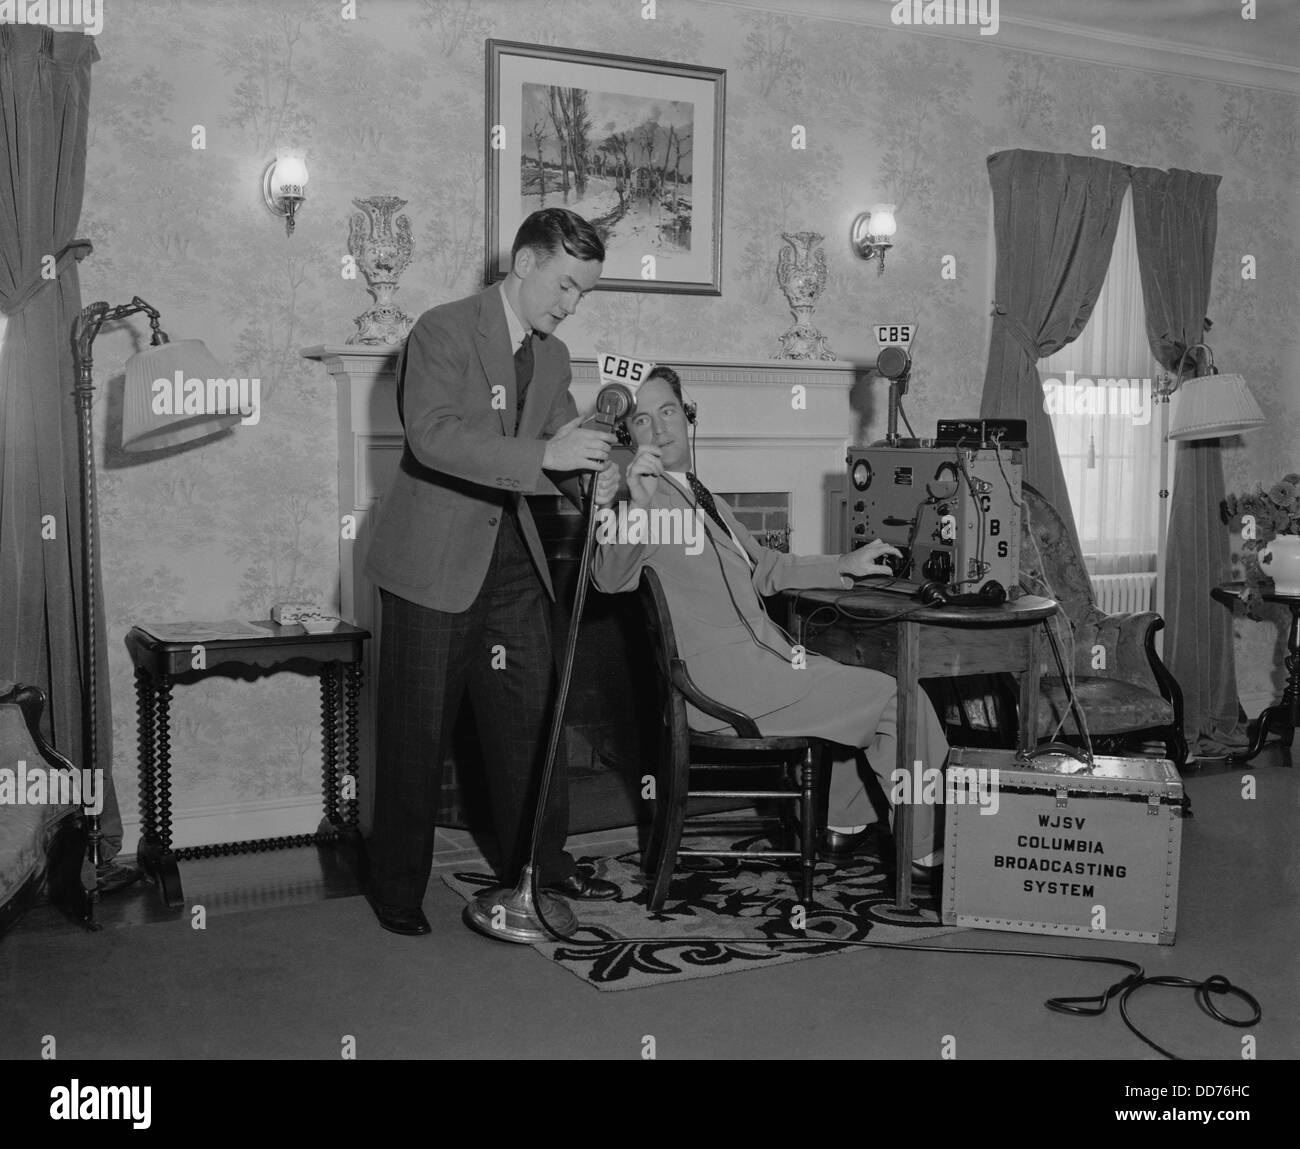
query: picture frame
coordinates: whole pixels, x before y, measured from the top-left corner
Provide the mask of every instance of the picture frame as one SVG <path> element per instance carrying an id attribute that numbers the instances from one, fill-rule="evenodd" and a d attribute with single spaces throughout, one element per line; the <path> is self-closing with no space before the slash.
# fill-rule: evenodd
<path id="1" fill-rule="evenodd" d="M 509 272 L 513 238 L 524 217 L 543 206 L 567 206 L 597 226 L 608 253 L 597 290 L 721 295 L 725 93 L 726 70 L 491 39 L 486 41 L 486 206 L 485 285 L 501 279 Z"/>

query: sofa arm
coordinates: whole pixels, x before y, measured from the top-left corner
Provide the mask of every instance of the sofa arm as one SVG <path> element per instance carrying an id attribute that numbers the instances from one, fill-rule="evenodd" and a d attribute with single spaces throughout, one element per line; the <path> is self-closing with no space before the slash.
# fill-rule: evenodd
<path id="1" fill-rule="evenodd" d="M 0 802 L 0 932 L 6 928 L 41 895 L 44 885 L 61 884 L 63 894 L 70 896 L 80 864 L 76 849 L 55 851 L 63 861 L 52 869 L 50 847 L 57 837 L 62 841 L 80 842 L 80 851 L 84 855 L 84 836 L 81 832 L 80 806 L 59 803 L 51 782 L 42 787 L 41 796 L 29 802 L 26 776 L 42 771 L 72 771 L 72 763 L 48 744 L 39 730 L 45 695 L 36 687 L 8 684 L 0 694 L 0 767 L 8 772 L 6 782 L 15 787 L 12 801 Z M 82 883 L 93 889 L 94 875 L 82 873 Z M 62 833 L 70 822 L 76 825 L 70 836 Z"/>

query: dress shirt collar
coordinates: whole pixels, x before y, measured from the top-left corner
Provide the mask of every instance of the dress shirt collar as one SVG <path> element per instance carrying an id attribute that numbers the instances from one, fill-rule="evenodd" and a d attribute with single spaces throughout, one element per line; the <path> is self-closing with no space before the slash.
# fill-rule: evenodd
<path id="1" fill-rule="evenodd" d="M 505 284 L 508 280 L 503 280 L 499 288 L 510 339 L 512 353 L 518 349 L 525 335 L 532 330 L 523 323 L 515 313 L 505 292 Z"/>

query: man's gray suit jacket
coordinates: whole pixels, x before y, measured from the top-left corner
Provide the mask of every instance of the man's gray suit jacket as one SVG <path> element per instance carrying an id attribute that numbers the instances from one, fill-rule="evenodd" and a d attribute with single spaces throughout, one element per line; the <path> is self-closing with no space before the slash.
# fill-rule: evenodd
<path id="1" fill-rule="evenodd" d="M 521 531 L 548 594 L 554 597 L 543 549 L 524 495 L 555 490 L 542 471 L 545 441 L 578 413 L 569 389 L 571 372 L 568 349 L 556 336 L 534 337 L 534 371 L 517 431 L 515 368 L 501 292 L 495 285 L 476 295 L 426 311 L 413 327 L 397 366 L 397 405 L 405 433 L 403 456 L 391 488 L 380 506 L 367 557 L 366 574 L 375 584 L 417 604 L 454 614 L 467 610 L 481 589 L 506 507 L 515 506 Z"/>

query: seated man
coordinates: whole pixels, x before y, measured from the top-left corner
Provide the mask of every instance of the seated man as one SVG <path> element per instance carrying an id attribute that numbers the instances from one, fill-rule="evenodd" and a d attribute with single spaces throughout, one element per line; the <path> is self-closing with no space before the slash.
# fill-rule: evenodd
<path id="1" fill-rule="evenodd" d="M 628 428 L 638 450 L 627 472 L 628 493 L 634 507 L 672 510 L 699 520 L 708 540 L 680 532 L 671 540 L 602 542 L 593 558 L 593 582 L 608 593 L 636 590 L 643 565 L 649 564 L 660 577 L 682 657 L 695 683 L 706 694 L 751 716 L 764 736 L 813 736 L 863 751 L 888 795 L 896 763 L 896 680 L 869 668 L 844 665 L 810 652 L 798 668 L 789 637 L 766 615 L 759 597 L 789 588 L 850 587 L 854 576 L 892 573 L 878 560 L 897 550 L 878 540 L 844 556 L 793 556 L 760 546 L 724 503 L 716 499 L 695 479 L 689 430 L 696 414 L 683 403 L 680 380 L 670 368 L 656 366 L 639 389 Z M 875 812 L 851 754 L 833 764 L 823 858 L 848 858 L 864 839 Z M 949 747 L 928 698 L 919 693 L 917 755 L 925 768 L 942 768 Z M 914 857 L 921 874 L 939 862 L 934 807 L 922 804 L 914 813 Z M 690 727 L 702 733 L 726 729 L 723 723 L 688 705 Z"/>

